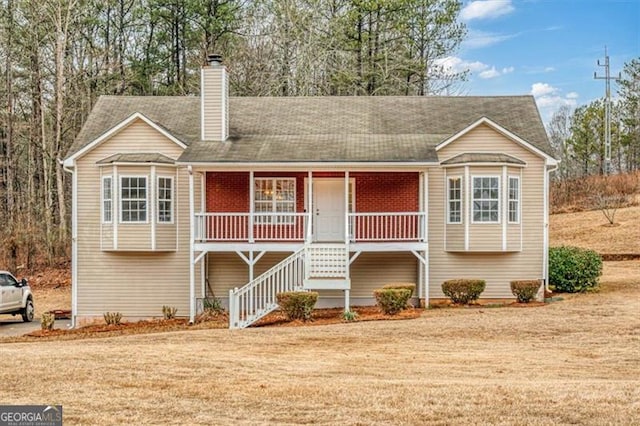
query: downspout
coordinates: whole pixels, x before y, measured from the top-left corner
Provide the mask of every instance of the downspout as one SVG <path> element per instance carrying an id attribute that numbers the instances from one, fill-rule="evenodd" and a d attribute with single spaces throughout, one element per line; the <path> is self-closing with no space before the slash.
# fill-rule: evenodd
<path id="1" fill-rule="evenodd" d="M 550 168 L 546 168 L 544 179 L 544 195 L 545 199 L 544 204 L 544 240 L 543 244 L 544 248 L 543 259 L 543 277 L 545 285 L 545 291 L 549 292 L 549 269 L 548 265 L 549 257 L 549 210 L 550 212 L 549 203 L 549 190 L 550 174 L 558 169 L 558 165 L 556 164 Z"/>
<path id="2" fill-rule="evenodd" d="M 190 237 L 189 264 L 189 324 L 195 324 L 195 274 L 194 251 L 194 241 L 195 237 L 194 222 L 195 203 L 194 196 L 194 183 L 193 170 L 191 165 L 188 165 L 187 168 L 189 176 L 189 223 Z"/>
<path id="3" fill-rule="evenodd" d="M 74 163 L 73 169 L 66 166 L 62 160 L 58 160 L 63 167 L 64 171 L 71 174 L 72 178 L 72 257 L 71 261 L 72 277 L 71 281 L 72 291 L 72 311 L 70 328 L 76 328 L 77 306 L 77 283 L 78 285 L 77 276 L 77 174 L 75 171 L 75 160 Z"/>

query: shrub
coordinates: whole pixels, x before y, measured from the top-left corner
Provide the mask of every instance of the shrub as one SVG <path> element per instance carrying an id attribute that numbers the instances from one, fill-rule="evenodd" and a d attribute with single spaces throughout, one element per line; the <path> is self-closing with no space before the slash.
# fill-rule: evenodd
<path id="1" fill-rule="evenodd" d="M 344 321 L 347 322 L 352 322 L 357 321 L 358 317 L 358 313 L 354 311 L 344 311 L 342 316 Z"/>
<path id="2" fill-rule="evenodd" d="M 107 312 L 103 314 L 104 320 L 107 325 L 118 325 L 121 323 L 122 315 L 120 312 Z"/>
<path id="3" fill-rule="evenodd" d="M 467 304 L 478 299 L 480 295 L 484 290 L 486 284 L 484 280 L 472 279 L 456 279 L 445 281 L 442 285 L 442 292 L 455 304 Z"/>
<path id="4" fill-rule="evenodd" d="M 523 303 L 527 303 L 531 301 L 536 295 L 541 284 L 540 280 L 517 280 L 510 283 L 512 294 L 517 297 L 518 302 Z"/>
<path id="5" fill-rule="evenodd" d="M 215 297 L 203 298 L 203 311 L 210 315 L 218 315 L 224 313 L 224 307 L 222 306 L 222 302 L 217 298 Z"/>
<path id="6" fill-rule="evenodd" d="M 284 312 L 289 320 L 301 320 L 306 321 L 311 319 L 311 315 L 318 298 L 318 292 L 295 292 L 282 292 L 276 294 L 277 303 Z"/>
<path id="7" fill-rule="evenodd" d="M 591 250 L 568 246 L 562 246 L 549 248 L 549 284 L 555 287 L 556 291 L 569 293 L 582 292 L 596 288 L 598 284 L 599 277 L 602 272 L 602 259 L 599 254 Z"/>
<path id="8" fill-rule="evenodd" d="M 162 307 L 162 313 L 165 320 L 175 319 L 177 311 L 177 308 L 173 307 L 170 307 L 166 305 Z"/>
<path id="9" fill-rule="evenodd" d="M 386 315 L 394 315 L 407 307 L 408 301 L 412 294 L 411 290 L 404 288 L 382 288 L 374 291 L 374 295 L 377 304 Z"/>
<path id="10" fill-rule="evenodd" d="M 50 312 L 46 312 L 42 314 L 41 319 L 41 326 L 42 330 L 53 330 L 54 325 L 55 321 L 55 315 Z"/>
<path id="11" fill-rule="evenodd" d="M 410 297 L 414 294 L 416 287 L 416 285 L 412 283 L 391 283 L 393 284 L 389 284 L 382 287 L 384 289 L 407 289 L 411 291 Z"/>

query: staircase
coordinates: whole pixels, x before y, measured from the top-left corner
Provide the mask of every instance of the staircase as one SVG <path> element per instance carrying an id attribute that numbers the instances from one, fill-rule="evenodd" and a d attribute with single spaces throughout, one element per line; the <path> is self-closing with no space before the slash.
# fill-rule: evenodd
<path id="1" fill-rule="evenodd" d="M 349 270 L 349 253 L 347 244 L 308 244 L 242 287 L 230 290 L 229 295 L 229 329 L 246 328 L 257 321 L 278 308 L 276 296 L 279 292 L 302 291 L 313 289 L 337 289 L 346 290 L 350 289 Z"/>

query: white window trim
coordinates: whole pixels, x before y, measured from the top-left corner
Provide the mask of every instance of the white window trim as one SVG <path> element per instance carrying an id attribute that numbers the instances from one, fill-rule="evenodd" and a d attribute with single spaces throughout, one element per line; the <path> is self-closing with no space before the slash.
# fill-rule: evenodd
<path id="1" fill-rule="evenodd" d="M 463 181 L 462 175 L 453 175 L 451 176 L 447 176 L 446 183 L 446 221 L 447 225 L 462 225 L 464 222 L 463 204 L 464 200 Z M 460 198 L 454 201 L 460 201 L 460 220 L 456 222 L 451 221 L 451 212 L 450 208 L 452 199 L 451 201 L 450 196 L 450 188 L 451 180 L 455 180 L 457 179 L 460 183 Z"/>
<path id="2" fill-rule="evenodd" d="M 106 175 L 101 177 L 101 192 L 100 196 L 101 210 L 100 208 L 101 216 L 101 224 L 113 224 L 114 206 L 114 194 L 113 175 Z M 111 220 L 107 221 L 105 219 L 105 212 L 104 203 L 108 200 L 104 198 L 104 191 L 106 186 L 105 182 L 108 178 L 110 181 L 110 189 L 111 198 L 109 199 L 110 203 L 110 216 Z"/>
<path id="3" fill-rule="evenodd" d="M 498 175 L 471 175 L 470 189 L 468 198 L 470 205 L 470 215 L 471 223 L 481 225 L 491 225 L 500 224 L 501 222 L 502 203 L 501 202 L 501 177 Z M 474 205 L 475 199 L 474 197 L 475 187 L 474 183 L 476 178 L 494 178 L 498 180 L 498 195 L 497 199 L 498 205 L 497 209 L 498 213 L 498 217 L 497 221 L 476 221 L 474 218 Z M 478 201 L 493 201 L 493 199 L 481 199 Z"/>
<path id="4" fill-rule="evenodd" d="M 148 224 L 150 219 L 149 192 L 149 186 L 150 180 L 148 175 L 137 175 L 123 174 L 119 176 L 119 191 L 122 191 L 122 183 L 123 179 L 130 178 L 145 178 L 145 190 L 146 198 L 145 196 L 146 208 L 146 221 L 123 221 L 123 215 L 124 209 L 122 208 L 122 204 L 124 200 L 121 193 L 119 194 L 118 201 L 120 203 L 119 214 L 119 222 L 123 224 Z"/>
<path id="5" fill-rule="evenodd" d="M 253 208 L 254 215 L 261 215 L 266 213 L 274 215 L 280 214 L 297 213 L 297 177 L 279 177 L 276 176 L 272 177 L 255 177 L 251 183 L 254 187 L 254 193 L 256 192 L 255 187 L 257 181 L 272 181 L 273 195 L 275 195 L 276 181 L 289 181 L 293 182 L 293 190 L 294 196 L 292 201 L 293 207 L 293 212 L 277 212 L 277 201 L 272 195 L 271 204 L 271 210 L 268 212 L 258 212 L 256 209 L 256 203 L 264 203 L 268 200 L 257 200 L 254 195 L 252 210 Z M 295 218 L 291 217 L 287 220 L 280 223 L 275 223 L 271 220 L 268 221 L 261 218 L 256 217 L 255 224 L 262 225 L 290 225 L 295 223 Z"/>
<path id="6" fill-rule="evenodd" d="M 168 225 L 174 224 L 175 211 L 174 206 L 175 193 L 174 176 L 157 176 L 156 181 L 156 215 L 155 219 L 157 224 Z M 161 179 L 166 179 L 170 180 L 171 184 L 171 197 L 168 201 L 170 202 L 171 221 L 160 221 L 160 191 L 161 189 L 159 183 Z M 166 199 L 161 201 L 167 201 Z"/>
<path id="7" fill-rule="evenodd" d="M 513 175 L 509 175 L 507 179 L 507 205 L 506 207 L 508 224 L 520 224 L 521 216 L 521 183 L 520 176 Z M 515 199 L 510 199 L 510 185 L 511 179 L 516 179 L 518 183 L 518 190 L 517 194 L 519 196 Z M 510 202 L 515 201 L 517 205 L 517 212 L 516 210 L 517 216 L 516 221 L 510 221 Z"/>

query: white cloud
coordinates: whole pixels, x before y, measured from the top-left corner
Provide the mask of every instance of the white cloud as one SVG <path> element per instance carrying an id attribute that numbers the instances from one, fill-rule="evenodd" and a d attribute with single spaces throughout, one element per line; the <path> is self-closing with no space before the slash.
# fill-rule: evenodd
<path id="1" fill-rule="evenodd" d="M 546 72 L 551 72 L 555 71 L 555 68 L 550 66 L 546 67 L 545 67 L 543 71 Z"/>
<path id="2" fill-rule="evenodd" d="M 476 30 L 469 30 L 468 36 L 462 43 L 464 47 L 471 49 L 487 47 L 515 37 L 518 34 L 499 34 L 495 33 Z"/>
<path id="3" fill-rule="evenodd" d="M 455 73 L 459 73 L 467 71 L 467 70 L 473 73 L 483 71 L 489 68 L 489 66 L 479 61 L 467 61 L 455 56 L 447 57 L 435 60 L 436 65 L 440 66 L 445 70 L 449 72 Z"/>
<path id="4" fill-rule="evenodd" d="M 558 110 L 562 106 L 567 106 L 574 108 L 577 104 L 578 93 L 572 92 L 562 95 L 560 89 L 557 88 L 547 83 L 534 83 L 531 88 L 531 93 L 534 97 L 539 108 L 543 119 L 546 123 L 550 120 L 554 112 Z"/>
<path id="5" fill-rule="evenodd" d="M 488 79 L 495 78 L 501 75 L 501 73 L 494 67 L 491 68 L 486 70 L 479 73 L 478 76 L 483 79 Z"/>
<path id="6" fill-rule="evenodd" d="M 450 73 L 461 73 L 468 71 L 472 74 L 476 74 L 483 79 L 492 79 L 512 72 L 516 69 L 513 66 L 505 67 L 500 70 L 493 66 L 477 61 L 468 61 L 455 56 L 444 57 L 435 61 L 435 65 L 442 67 L 443 70 Z"/>
<path id="7" fill-rule="evenodd" d="M 462 10 L 460 16 L 463 21 L 470 21 L 476 19 L 489 19 L 494 18 L 508 14 L 515 10 L 510 0 L 476 0 L 467 4 Z"/>
<path id="8" fill-rule="evenodd" d="M 558 91 L 557 90 L 557 89 L 547 83 L 534 83 L 532 86 L 531 90 L 531 94 L 536 98 L 552 94 Z"/>

